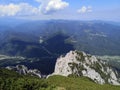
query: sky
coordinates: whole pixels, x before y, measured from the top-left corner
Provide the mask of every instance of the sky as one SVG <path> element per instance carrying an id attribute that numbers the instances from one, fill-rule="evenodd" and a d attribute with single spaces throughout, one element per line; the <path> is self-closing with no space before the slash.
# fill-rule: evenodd
<path id="1" fill-rule="evenodd" d="M 14 18 L 32 19 L 42 20 L 51 19 L 61 19 L 78 20 L 99 20 L 120 21 L 120 0 L 0 0 L 0 18 L 7 18 L 5 17 Z"/>

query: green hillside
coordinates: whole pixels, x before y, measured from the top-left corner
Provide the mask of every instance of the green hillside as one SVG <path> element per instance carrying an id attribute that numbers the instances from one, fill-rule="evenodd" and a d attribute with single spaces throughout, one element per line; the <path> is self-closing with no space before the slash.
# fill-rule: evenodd
<path id="1" fill-rule="evenodd" d="M 0 69 L 0 90 L 54 90 L 55 89 L 52 85 L 48 84 L 48 82 L 42 79 L 36 78 L 38 77 L 33 77 L 26 75 L 27 76 L 20 75 L 13 71 L 11 71 L 4 69 Z"/>
<path id="2" fill-rule="evenodd" d="M 95 83 L 89 79 L 84 77 L 80 78 L 67 77 L 59 76 L 51 76 L 53 77 L 49 77 L 47 80 L 49 83 L 54 84 L 54 85 L 60 87 L 61 87 L 65 88 L 60 90 L 120 90 L 120 86 L 106 85 L 108 84 L 104 85 L 100 85 Z"/>
<path id="3" fill-rule="evenodd" d="M 7 70 L 5 69 L 0 69 L 0 90 L 120 90 L 120 86 L 106 85 L 100 85 L 95 83 L 89 79 L 84 77 L 80 78 L 70 77 L 56 76 L 52 76 L 47 79 L 40 79 L 36 77 L 32 77 L 28 75 L 25 76 L 17 74 L 16 72 Z"/>

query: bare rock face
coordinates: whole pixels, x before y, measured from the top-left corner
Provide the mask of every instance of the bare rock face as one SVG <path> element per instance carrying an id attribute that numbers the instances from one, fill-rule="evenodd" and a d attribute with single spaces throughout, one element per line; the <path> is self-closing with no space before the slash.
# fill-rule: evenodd
<path id="1" fill-rule="evenodd" d="M 32 76 L 36 76 L 40 78 L 41 78 L 41 72 L 39 70 L 35 69 L 28 69 L 26 66 L 22 65 L 18 65 L 14 66 L 7 66 L 6 69 L 13 70 L 17 72 L 22 75 L 27 75 L 28 74 Z"/>
<path id="2" fill-rule="evenodd" d="M 101 60 L 98 60 L 96 57 L 89 54 L 84 53 L 84 52 L 75 51 L 71 51 L 64 56 L 59 57 L 57 60 L 55 67 L 54 73 L 51 75 L 56 75 L 69 76 L 73 75 L 78 77 L 83 76 L 87 77 L 91 79 L 97 83 L 102 84 L 108 83 L 111 84 L 116 85 L 120 85 L 119 81 L 118 80 L 118 75 L 117 71 L 114 70 L 106 63 Z"/>

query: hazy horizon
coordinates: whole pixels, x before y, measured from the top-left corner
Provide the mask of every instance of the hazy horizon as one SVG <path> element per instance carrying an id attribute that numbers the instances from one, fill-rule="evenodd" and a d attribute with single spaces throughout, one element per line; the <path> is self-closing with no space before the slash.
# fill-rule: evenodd
<path id="1" fill-rule="evenodd" d="M 120 0 L 100 0 L 102 1 L 94 0 L 59 0 L 0 0 L 0 18 L 12 18 L 19 19 L 36 20 L 52 20 L 50 19 L 56 20 L 60 20 L 58 19 L 65 20 L 80 20 L 84 21 L 89 20 L 94 20 L 111 21 L 115 21 L 119 22 L 120 20 L 120 4 L 119 6 Z"/>

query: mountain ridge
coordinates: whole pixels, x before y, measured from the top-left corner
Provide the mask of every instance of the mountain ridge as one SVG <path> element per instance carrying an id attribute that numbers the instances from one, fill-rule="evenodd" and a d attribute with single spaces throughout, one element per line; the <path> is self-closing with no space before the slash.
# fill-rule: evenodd
<path id="1" fill-rule="evenodd" d="M 65 55 L 66 56 L 61 56 L 61 57 L 57 59 L 55 67 L 55 69 L 52 75 L 56 75 L 69 76 L 74 76 L 79 77 L 84 76 L 88 77 L 94 81 L 95 82 L 101 84 L 109 83 L 110 84 L 116 85 L 120 85 L 120 83 L 117 71 L 114 70 L 104 62 L 100 60 L 99 61 L 96 57 L 89 54 L 83 53 L 85 52 L 75 51 L 70 51 L 70 52 Z"/>
<path id="2" fill-rule="evenodd" d="M 33 21 L 24 23 L 12 28 L 12 29 L 8 27 L 2 26 L 4 27 L 2 31 L 2 29 L 0 29 L 0 39 L 2 39 L 0 43 L 0 45 L 1 49 L 5 47 L 3 47 L 4 45 L 2 44 L 6 43 L 11 44 L 10 39 L 14 39 L 15 38 L 21 41 L 21 40 L 29 43 L 30 42 L 39 43 L 40 39 L 40 36 L 46 43 L 46 40 L 51 38 L 51 36 L 55 36 L 56 33 L 60 32 L 59 35 L 62 31 L 62 34 L 64 34 L 69 37 L 66 42 L 67 42 L 71 43 L 74 47 L 74 49 L 81 50 L 94 55 L 120 55 L 120 51 L 119 53 L 120 47 L 120 43 L 118 42 L 120 37 L 120 26 L 116 24 L 111 24 L 110 22 L 100 21 L 75 21 L 69 20 L 71 21 L 63 20 L 49 20 L 47 21 Z M 7 48 L 3 50 L 4 52 Z M 0 51 L 1 53 L 1 50 Z"/>

